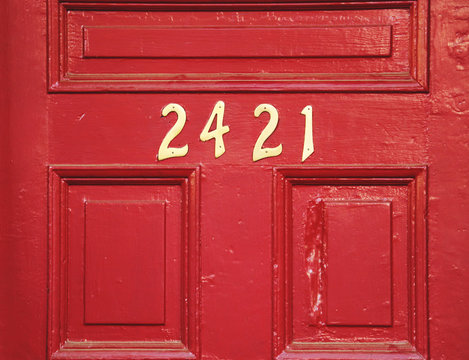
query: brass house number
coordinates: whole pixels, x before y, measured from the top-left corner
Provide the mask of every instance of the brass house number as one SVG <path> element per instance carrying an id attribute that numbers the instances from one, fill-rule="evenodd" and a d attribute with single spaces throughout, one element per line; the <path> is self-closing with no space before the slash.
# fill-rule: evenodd
<path id="1" fill-rule="evenodd" d="M 259 136 L 253 148 L 252 159 L 255 162 L 265 158 L 279 156 L 282 152 L 282 143 L 275 147 L 264 147 L 264 143 L 273 133 L 278 126 L 279 118 L 277 109 L 272 104 L 259 104 L 254 111 L 254 115 L 256 118 L 265 112 L 269 114 L 270 118 L 268 123 Z M 177 116 L 177 121 L 165 136 L 158 150 L 157 159 L 160 161 L 171 158 L 178 157 L 183 157 L 187 155 L 189 148 L 187 144 L 181 147 L 170 147 L 170 143 L 182 130 L 186 121 L 186 113 L 184 109 L 181 105 L 174 103 L 170 103 L 163 108 L 162 113 L 163 118 L 173 111 Z M 230 131 L 229 126 L 223 125 L 223 121 L 225 109 L 225 103 L 222 101 L 217 101 L 209 118 L 200 135 L 200 140 L 205 142 L 214 139 L 215 143 L 214 155 L 217 159 L 225 153 L 225 148 L 223 136 Z M 305 116 L 305 125 L 304 142 L 302 156 L 302 163 L 314 152 L 313 133 L 313 110 L 311 105 L 306 105 L 300 113 Z M 215 130 L 210 130 L 216 117 L 216 125 Z"/>

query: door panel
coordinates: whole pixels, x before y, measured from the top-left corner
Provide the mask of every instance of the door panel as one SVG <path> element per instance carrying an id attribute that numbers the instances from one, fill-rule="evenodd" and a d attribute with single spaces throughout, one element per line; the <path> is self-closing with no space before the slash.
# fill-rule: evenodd
<path id="1" fill-rule="evenodd" d="M 353 4 L 322 1 L 281 2 L 264 0 L 235 3 L 220 1 L 201 2 L 193 1 L 152 2 L 143 4 L 139 1 L 124 1 L 111 4 L 101 1 L 90 2 L 51 0 L 49 11 L 50 26 L 49 59 L 50 72 L 49 85 L 51 91 L 188 91 L 223 91 L 242 90 L 247 91 L 274 90 L 317 91 L 352 90 L 421 91 L 427 89 L 427 49 L 425 40 L 427 32 L 427 5 L 425 0 L 376 2 L 372 1 L 360 1 Z"/>
<path id="2" fill-rule="evenodd" d="M 0 260 L 0 358 L 24 360 L 35 359 L 141 359 L 262 360 L 285 359 L 469 359 L 467 298 L 468 293 L 467 212 L 467 116 L 467 5 L 460 1 L 421 0 L 303 1 L 96 0 L 10 1 L 0 4 L 2 94 L 0 100 L 2 189 Z M 220 102 L 224 102 L 210 129 L 217 139 L 200 135 Z M 164 161 L 158 152 L 172 128 L 173 134 Z M 188 149 L 175 158 L 171 148 Z M 218 150 L 222 137 L 226 152 Z"/>
<path id="3" fill-rule="evenodd" d="M 51 221 L 49 250 L 51 290 L 49 306 L 50 322 L 49 327 L 50 357 L 55 359 L 80 357 L 92 359 L 103 354 L 112 358 L 135 356 L 135 350 L 144 358 L 193 358 L 199 346 L 199 290 L 200 286 L 198 238 L 199 172 L 197 168 L 185 168 L 95 167 L 52 167 L 50 173 Z"/>
<path id="4" fill-rule="evenodd" d="M 426 169 L 417 167 L 399 168 L 364 168 L 317 167 L 312 169 L 304 168 L 276 168 L 276 188 L 274 204 L 276 225 L 274 241 L 274 351 L 283 359 L 305 358 L 309 359 L 336 358 L 353 358 L 357 352 L 370 353 L 377 352 L 394 359 L 421 358 L 425 356 L 428 341 L 426 325 L 427 321 L 425 220 L 426 204 Z"/>

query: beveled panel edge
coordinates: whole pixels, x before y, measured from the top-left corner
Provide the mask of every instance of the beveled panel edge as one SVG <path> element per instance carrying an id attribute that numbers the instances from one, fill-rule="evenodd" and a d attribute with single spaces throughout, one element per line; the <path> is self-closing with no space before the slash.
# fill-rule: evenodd
<path id="1" fill-rule="evenodd" d="M 119 165 L 75 164 L 73 165 L 48 165 L 48 284 L 47 359 L 74 359 L 93 360 L 104 355 L 108 359 L 120 359 L 129 357 L 133 359 L 163 359 L 180 360 L 199 359 L 201 347 L 200 340 L 200 229 L 200 166 L 179 166 Z M 64 325 L 66 321 L 66 282 L 63 276 L 67 274 L 67 265 L 63 258 L 67 241 L 56 241 L 67 238 L 66 222 L 66 210 L 60 207 L 67 204 L 67 193 L 69 185 L 84 184 L 112 184 L 129 182 L 133 184 L 168 184 L 183 186 L 183 205 L 186 209 L 183 214 L 185 223 L 184 230 L 185 251 L 184 268 L 189 275 L 188 277 L 182 276 L 184 280 L 183 294 L 185 298 L 193 300 L 184 302 L 182 326 L 188 325 L 182 335 L 182 341 L 71 341 L 66 338 Z"/>
<path id="2" fill-rule="evenodd" d="M 427 199 L 428 195 L 427 182 L 428 165 L 320 165 L 312 167 L 288 166 L 273 167 L 273 206 L 272 284 L 272 317 L 272 360 L 289 359 L 321 360 L 325 354 L 328 359 L 355 359 L 372 354 L 388 360 L 429 360 L 428 268 L 427 247 Z M 409 341 L 367 343 L 317 342 L 287 342 L 291 332 L 289 308 L 292 306 L 289 300 L 290 275 L 286 269 L 289 255 L 283 252 L 287 240 L 288 217 L 291 199 L 288 194 L 292 186 L 297 184 L 316 185 L 393 185 L 406 186 L 409 190 L 409 224 L 413 224 L 409 230 L 409 257 L 412 261 L 409 272 L 410 305 L 412 317 L 409 321 Z"/>
<path id="3" fill-rule="evenodd" d="M 324 1 L 286 0 L 279 1 L 271 0 L 247 0 L 236 2 L 229 0 L 206 1 L 172 0 L 161 4 L 153 0 L 148 1 L 138 0 L 120 0 L 116 1 L 104 0 L 48 0 L 48 92 L 53 93 L 131 93 L 135 92 L 150 93 L 160 93 L 227 92 L 231 93 L 274 92 L 300 93 L 309 92 L 376 92 L 425 93 L 429 91 L 428 49 L 429 45 L 429 31 L 428 26 L 429 10 L 429 0 L 388 0 L 384 1 L 368 0 L 361 0 L 359 4 L 343 2 L 339 0 Z M 261 77 L 251 80 L 246 80 L 242 77 L 250 74 L 239 74 L 238 79 L 208 80 L 169 80 L 147 79 L 151 74 L 138 74 L 141 78 L 128 74 L 123 78 L 93 78 L 69 73 L 64 62 L 66 52 L 64 34 L 59 33 L 65 25 L 64 17 L 69 7 L 80 9 L 146 9 L 157 6 L 161 9 L 196 9 L 202 7 L 207 10 L 214 9 L 228 9 L 235 6 L 241 9 L 261 9 L 268 10 L 273 7 L 287 9 L 300 9 L 321 3 L 328 4 L 333 7 L 341 6 L 350 9 L 356 9 L 372 6 L 379 8 L 389 6 L 409 8 L 411 15 L 411 33 L 415 35 L 412 40 L 409 72 L 395 73 L 349 74 L 329 74 L 333 76 L 325 80 L 317 80 L 305 78 L 305 74 L 300 74 L 302 78 L 286 80 Z M 189 74 L 179 74 L 185 76 Z"/>

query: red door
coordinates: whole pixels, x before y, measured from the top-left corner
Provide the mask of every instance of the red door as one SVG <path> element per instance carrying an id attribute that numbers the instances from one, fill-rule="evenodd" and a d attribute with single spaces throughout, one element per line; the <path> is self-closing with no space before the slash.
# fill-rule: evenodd
<path id="1" fill-rule="evenodd" d="M 426 0 L 350 1 L 230 1 L 51 0 L 2 3 L 2 190 L 0 359 L 137 360 L 159 359 L 252 360 L 293 359 L 469 359 L 469 318 L 465 300 L 468 294 L 468 189 L 468 6 L 461 1 Z"/>

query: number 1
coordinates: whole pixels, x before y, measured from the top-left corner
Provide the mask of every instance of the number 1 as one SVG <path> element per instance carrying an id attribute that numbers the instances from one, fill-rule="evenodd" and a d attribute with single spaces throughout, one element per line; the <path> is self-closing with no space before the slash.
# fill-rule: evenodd
<path id="1" fill-rule="evenodd" d="M 305 117 L 305 129 L 304 142 L 302 158 L 303 163 L 314 151 L 313 134 L 313 110 L 311 105 L 307 105 L 301 112 Z"/>

